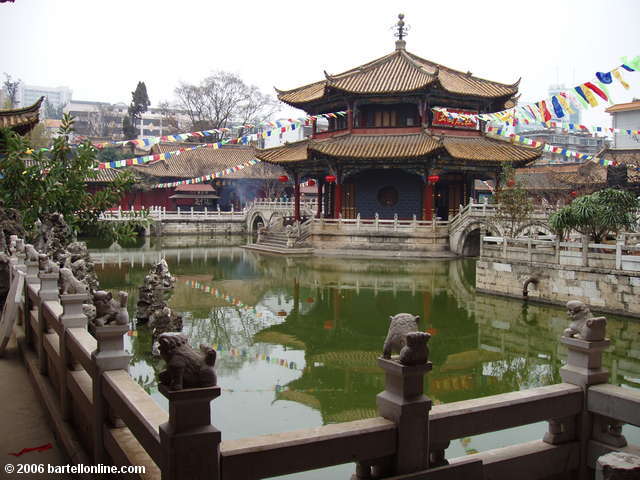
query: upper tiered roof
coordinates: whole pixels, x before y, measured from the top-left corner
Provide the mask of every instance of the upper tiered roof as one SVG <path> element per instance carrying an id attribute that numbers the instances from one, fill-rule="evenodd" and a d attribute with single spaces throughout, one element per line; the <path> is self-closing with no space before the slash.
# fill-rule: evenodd
<path id="1" fill-rule="evenodd" d="M 431 89 L 438 89 L 450 94 L 493 99 L 502 98 L 506 101 L 517 93 L 519 80 L 512 84 L 503 84 L 476 77 L 469 72 L 462 72 L 422 58 L 405 50 L 406 43 L 402 38 L 407 34 L 402 15 L 399 15 L 396 51 L 382 57 L 339 74 L 331 75 L 325 72 L 326 79 L 290 90 L 277 90 L 279 100 L 301 109 L 305 104 L 321 101 L 334 93 L 343 93 L 356 95 L 403 94 Z"/>

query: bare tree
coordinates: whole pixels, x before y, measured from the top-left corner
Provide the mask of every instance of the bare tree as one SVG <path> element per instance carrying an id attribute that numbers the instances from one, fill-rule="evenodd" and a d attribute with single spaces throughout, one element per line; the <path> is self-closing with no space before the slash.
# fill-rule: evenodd
<path id="1" fill-rule="evenodd" d="M 235 123 L 243 124 L 260 122 L 272 115 L 275 109 L 276 102 L 268 95 L 261 93 L 256 86 L 249 86 L 236 74 L 222 71 L 218 71 L 206 78 L 198 85 L 182 83 L 175 89 L 178 105 L 189 116 L 193 130 L 203 130 L 225 128 L 229 128 Z"/>
<path id="2" fill-rule="evenodd" d="M 7 101 L 7 108 L 14 108 L 17 104 L 17 98 L 18 90 L 21 80 L 17 79 L 18 80 L 13 81 L 11 75 L 4 73 L 5 77 L 5 80 L 3 84 L 5 90 L 8 98 Z"/>
<path id="3" fill-rule="evenodd" d="M 168 135 L 178 133 L 182 131 L 182 127 L 179 116 L 176 113 L 176 109 L 172 107 L 168 101 L 164 101 L 159 103 L 159 107 L 161 116 L 163 135 Z"/>

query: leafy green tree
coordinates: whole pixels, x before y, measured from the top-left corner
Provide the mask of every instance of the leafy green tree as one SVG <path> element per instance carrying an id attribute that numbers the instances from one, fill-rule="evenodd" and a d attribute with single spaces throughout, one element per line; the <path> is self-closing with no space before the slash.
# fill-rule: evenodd
<path id="1" fill-rule="evenodd" d="M 587 235 L 596 243 L 600 243 L 610 234 L 616 234 L 621 231 L 633 229 L 637 225 L 640 201 L 632 192 L 609 188 L 594 193 L 576 198 L 571 204 L 551 214 L 549 218 L 549 224 L 556 234 L 564 238 L 572 231 Z"/>
<path id="2" fill-rule="evenodd" d="M 534 205 L 528 193 L 517 178 L 513 165 L 504 165 L 501 175 L 498 187 L 496 188 L 495 199 L 498 205 L 495 220 L 504 227 L 504 234 L 511 237 L 516 236 L 534 209 Z"/>
<path id="3" fill-rule="evenodd" d="M 72 132 L 73 120 L 69 115 L 64 115 L 58 137 L 54 140 L 52 148 L 48 151 L 34 150 L 28 140 L 7 129 L 0 129 L 0 145 L 3 145 L 0 155 L 0 197 L 5 207 L 17 209 L 21 214 L 27 229 L 41 216 L 51 213 L 62 213 L 70 226 L 77 231 L 95 226 L 101 213 L 118 203 L 123 194 L 132 186 L 134 180 L 131 172 L 123 172 L 104 189 L 94 193 L 87 192 L 86 180 L 97 177 L 97 149 L 87 141 L 73 149 L 70 144 L 70 136 Z"/>

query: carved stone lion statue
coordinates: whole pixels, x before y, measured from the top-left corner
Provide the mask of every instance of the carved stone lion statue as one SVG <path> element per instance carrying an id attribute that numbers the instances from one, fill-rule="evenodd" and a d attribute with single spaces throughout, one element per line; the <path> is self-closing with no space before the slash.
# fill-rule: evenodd
<path id="1" fill-rule="evenodd" d="M 60 267 L 54 262 L 50 260 L 46 254 L 39 254 L 38 261 L 39 271 L 43 273 L 59 273 Z"/>
<path id="2" fill-rule="evenodd" d="M 10 254 L 10 255 L 14 256 L 17 252 L 17 247 L 18 235 L 12 234 L 14 235 L 10 235 L 9 240 L 8 250 Z"/>
<path id="3" fill-rule="evenodd" d="M 406 334 L 406 344 L 400 351 L 399 360 L 402 365 L 422 365 L 427 363 L 429 355 L 429 351 L 427 343 L 431 337 L 430 333 L 415 331 Z"/>
<path id="4" fill-rule="evenodd" d="M 72 271 L 68 268 L 61 268 L 60 271 L 59 283 L 60 293 L 63 294 L 80 294 L 88 292 L 88 286 L 83 282 L 79 280 L 74 276 Z"/>
<path id="5" fill-rule="evenodd" d="M 32 244 L 26 244 L 25 247 L 26 260 L 30 261 L 31 262 L 38 262 L 39 260 L 39 254 Z"/>
<path id="6" fill-rule="evenodd" d="M 406 313 L 400 313 L 390 317 L 390 323 L 388 333 L 384 343 L 383 352 L 383 358 L 391 358 L 391 353 L 399 353 L 406 344 L 406 334 L 419 330 L 419 321 L 421 317 Z"/>
<path id="7" fill-rule="evenodd" d="M 100 290 L 93 293 L 93 303 L 96 309 L 96 314 L 94 322 L 96 326 L 102 326 L 111 324 L 124 325 L 128 324 L 129 320 L 126 308 L 128 297 L 128 293 L 120 290 L 118 300 L 113 299 L 111 292 Z"/>
<path id="8" fill-rule="evenodd" d="M 570 326 L 563 331 L 563 336 L 568 337 L 572 337 L 584 340 L 595 341 L 604 340 L 605 336 L 606 321 L 606 317 L 592 317 L 589 307 L 582 302 L 575 300 L 567 301 L 567 314 L 571 321 Z"/>
<path id="9" fill-rule="evenodd" d="M 159 373 L 159 381 L 171 390 L 217 386 L 217 378 L 214 368 L 217 354 L 214 349 L 203 345 L 200 346 L 201 353 L 195 350 L 188 344 L 187 336 L 180 333 L 162 333 L 159 338 L 159 347 L 161 356 L 166 363 L 166 370 Z"/>

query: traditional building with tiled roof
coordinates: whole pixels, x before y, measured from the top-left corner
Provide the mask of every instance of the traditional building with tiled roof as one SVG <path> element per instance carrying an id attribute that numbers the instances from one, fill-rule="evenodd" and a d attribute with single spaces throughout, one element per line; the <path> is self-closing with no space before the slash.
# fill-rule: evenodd
<path id="1" fill-rule="evenodd" d="M 404 23 L 400 18 L 395 51 L 378 59 L 335 75 L 325 73 L 323 80 L 289 90 L 276 90 L 280 100 L 312 115 L 346 110 L 346 115 L 330 119 L 325 131 L 315 122 L 311 138 L 279 147 L 257 151 L 255 156 L 264 161 L 285 168 L 296 186 L 300 181 L 311 177 L 317 181 L 319 197 L 323 198 L 325 216 L 351 218 L 394 217 L 431 219 L 434 211 L 443 220 L 475 194 L 475 180 L 495 180 L 503 165 L 510 162 L 517 167 L 526 165 L 540 156 L 540 150 L 485 136 L 479 123 L 452 121 L 435 111 L 433 107 L 445 107 L 451 110 L 473 113 L 492 113 L 516 105 L 519 80 L 509 84 L 494 82 L 422 58 L 406 50 Z"/>
<path id="2" fill-rule="evenodd" d="M 37 102 L 30 106 L 22 108 L 5 110 L 0 109 L 0 128 L 8 128 L 21 135 L 25 135 L 39 123 L 39 113 L 44 97 L 41 97 Z"/>
<path id="3" fill-rule="evenodd" d="M 264 183 L 274 183 L 279 175 L 284 174 L 284 170 L 278 166 L 262 163 L 247 167 L 216 180 L 211 184 L 185 185 L 186 189 L 180 187 L 160 188 L 151 188 L 156 184 L 180 181 L 206 175 L 245 163 L 255 157 L 255 149 L 249 146 L 229 145 L 218 149 L 206 148 L 188 150 L 166 160 L 159 160 L 145 164 L 128 167 L 135 175 L 138 181 L 137 186 L 122 199 L 121 207 L 138 209 L 156 206 L 164 207 L 168 210 L 174 210 L 178 207 L 199 209 L 219 207 L 223 210 L 242 207 L 247 202 L 257 197 L 266 196 Z M 112 181 L 119 171 L 114 169 L 100 170 L 96 179 L 89 180 L 90 188 L 98 189 L 103 184 Z M 161 143 L 153 146 L 150 153 L 165 153 L 177 150 L 184 146 L 190 147 L 195 144 Z"/>

